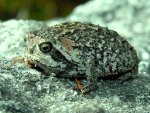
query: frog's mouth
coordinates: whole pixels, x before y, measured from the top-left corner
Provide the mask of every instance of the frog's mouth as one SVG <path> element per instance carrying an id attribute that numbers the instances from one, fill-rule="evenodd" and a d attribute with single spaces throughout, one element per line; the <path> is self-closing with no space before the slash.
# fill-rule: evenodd
<path id="1" fill-rule="evenodd" d="M 37 61 L 27 60 L 27 64 L 26 62 L 27 66 L 28 66 L 33 69 L 37 69 L 35 70 L 39 71 L 43 73 L 47 73 L 45 71 L 45 67 L 47 67 Z"/>

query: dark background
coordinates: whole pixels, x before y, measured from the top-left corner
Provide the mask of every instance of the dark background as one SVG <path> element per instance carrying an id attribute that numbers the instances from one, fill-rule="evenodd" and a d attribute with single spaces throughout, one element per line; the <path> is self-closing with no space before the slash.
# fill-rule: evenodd
<path id="1" fill-rule="evenodd" d="M 17 19 L 32 19 L 41 20 L 45 20 L 57 17 L 63 17 L 69 14 L 74 8 L 76 6 L 83 3 L 87 2 L 89 0 L 0 0 L 0 20 Z"/>

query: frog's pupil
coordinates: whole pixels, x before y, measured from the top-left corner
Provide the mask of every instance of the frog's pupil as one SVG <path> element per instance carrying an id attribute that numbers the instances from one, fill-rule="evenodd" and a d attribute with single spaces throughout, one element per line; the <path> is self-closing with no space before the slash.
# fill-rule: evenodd
<path id="1" fill-rule="evenodd" d="M 45 51 L 49 50 L 49 46 L 45 47 L 43 47 L 44 52 Z"/>

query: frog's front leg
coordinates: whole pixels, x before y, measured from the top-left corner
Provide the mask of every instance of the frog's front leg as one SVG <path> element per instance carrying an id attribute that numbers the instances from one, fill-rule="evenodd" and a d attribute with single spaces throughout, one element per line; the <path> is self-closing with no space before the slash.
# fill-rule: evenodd
<path id="1" fill-rule="evenodd" d="M 86 72 L 84 73 L 86 73 L 86 77 L 88 82 L 87 85 L 83 86 L 81 90 L 82 93 L 84 93 L 82 94 L 87 93 L 91 91 L 96 90 L 98 86 L 96 69 L 94 68 L 96 68 L 95 65 L 94 60 L 91 60 L 87 61 L 85 68 L 86 68 Z"/>

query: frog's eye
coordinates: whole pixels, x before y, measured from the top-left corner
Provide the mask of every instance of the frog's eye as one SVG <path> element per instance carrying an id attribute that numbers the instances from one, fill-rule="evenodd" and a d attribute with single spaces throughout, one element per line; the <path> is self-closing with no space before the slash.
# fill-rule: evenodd
<path id="1" fill-rule="evenodd" d="M 47 53 L 51 51 L 52 49 L 52 44 L 49 42 L 44 42 L 39 45 L 40 51 L 44 52 L 42 53 Z"/>

